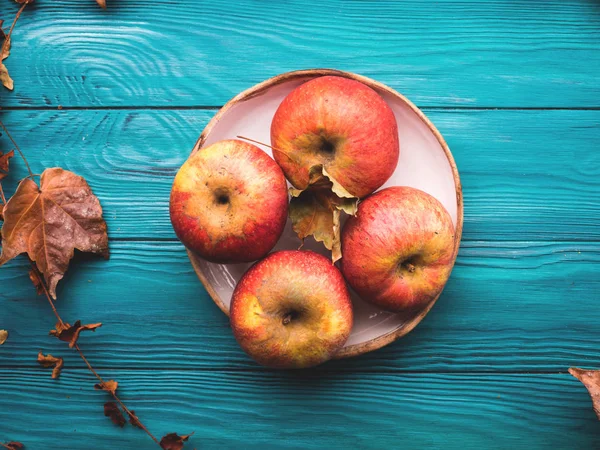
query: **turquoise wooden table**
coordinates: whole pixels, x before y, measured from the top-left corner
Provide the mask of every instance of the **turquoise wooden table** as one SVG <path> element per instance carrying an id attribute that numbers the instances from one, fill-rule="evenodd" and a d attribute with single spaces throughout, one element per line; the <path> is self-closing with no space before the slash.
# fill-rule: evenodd
<path id="1" fill-rule="evenodd" d="M 584 387 L 566 372 L 570 366 L 600 367 L 600 3 L 594 0 L 374 1 L 173 1 L 111 0 L 104 12 L 91 0 L 38 0 L 25 10 L 14 32 L 12 54 L 5 62 L 15 81 L 15 91 L 0 90 L 1 118 L 28 156 L 35 172 L 56 165 L 85 176 L 102 202 L 109 228 L 111 260 L 79 255 L 59 289 L 58 305 L 64 318 L 104 323 L 102 328 L 79 339 L 82 348 L 104 377 L 119 380 L 121 397 L 155 434 L 196 432 L 186 448 L 429 448 L 464 449 L 600 448 L 600 427 Z M 462 246 L 453 275 L 438 304 L 412 334 L 378 351 L 350 360 L 331 362 L 309 372 L 277 372 L 258 367 L 237 347 L 226 318 L 205 293 L 168 221 L 168 195 L 173 178 L 205 125 L 220 106 L 236 93 L 280 72 L 311 67 L 329 67 L 361 73 L 392 86 L 420 106 L 444 135 L 458 164 L 464 188 L 465 222 Z M 140 429 L 115 427 L 101 412 L 107 395 L 92 388 L 94 380 L 77 355 L 47 333 L 55 323 L 47 303 L 35 294 L 28 277 L 26 259 L 18 259 L 0 269 L 0 327 L 9 330 L 9 339 L 0 348 L 0 441 L 21 440 L 28 449 L 143 449 L 155 445 Z M 35 362 L 38 350 L 65 356 L 65 370 L 57 382 Z M 19 6 L 10 0 L 0 1 L 0 18 L 11 22 Z M 22 163 L 15 158 L 7 186 L 27 175 Z M 9 151 L 9 142 L 2 136 L 0 150 Z"/>

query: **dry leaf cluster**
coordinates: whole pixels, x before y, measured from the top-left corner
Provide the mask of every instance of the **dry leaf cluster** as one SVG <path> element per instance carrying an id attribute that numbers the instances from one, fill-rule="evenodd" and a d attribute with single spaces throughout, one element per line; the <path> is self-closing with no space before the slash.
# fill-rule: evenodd
<path id="1" fill-rule="evenodd" d="M 29 276 L 38 294 L 45 295 L 57 319 L 56 327 L 48 333 L 75 349 L 99 382 L 93 387 L 111 395 L 115 401 L 106 403 L 104 407 L 105 415 L 122 427 L 126 422 L 119 405 L 129 418 L 131 425 L 142 429 L 162 448 L 181 448 L 188 437 L 170 433 L 158 441 L 141 422 L 136 414 L 127 408 L 117 395 L 118 382 L 113 380 L 104 381 L 91 365 L 77 344 L 80 334 L 85 331 L 96 331 L 102 323 L 84 324 L 79 319 L 72 325 L 62 320 L 55 306 L 57 284 L 63 277 L 76 250 L 94 253 L 109 257 L 107 227 L 102 215 L 101 204 L 84 178 L 60 168 L 48 168 L 41 174 L 39 185 L 34 181 L 35 177 L 22 153 L 1 121 L 0 126 L 11 140 L 27 165 L 29 176 L 20 182 L 13 196 L 5 200 L 2 184 L 9 172 L 8 161 L 15 153 L 0 154 L 0 221 L 2 219 L 0 267 L 23 253 L 29 259 L 31 267 Z M 41 366 L 52 369 L 52 379 L 59 378 L 64 367 L 64 359 L 40 351 L 36 360 Z M 6 448 L 23 448 L 21 443 L 12 442 L 7 444 L 0 444 Z M 0 330 L 0 344 L 4 343 L 8 334 L 5 330 Z"/>
<path id="2" fill-rule="evenodd" d="M 305 190 L 290 188 L 291 199 L 289 207 L 289 216 L 292 222 L 293 229 L 302 240 L 311 235 L 318 242 L 323 242 L 326 248 L 332 251 L 332 259 L 334 263 L 341 258 L 340 217 L 342 211 L 350 215 L 355 215 L 357 211 L 358 199 L 351 194 L 329 174 L 321 164 L 311 167 L 309 174 L 309 184 Z"/>
<path id="3" fill-rule="evenodd" d="M 21 450 L 25 448 L 23 444 L 19 442 L 11 441 L 12 442 L 2 443 L 0 441 L 0 445 L 9 450 Z"/>
<path id="4" fill-rule="evenodd" d="M 14 82 L 10 76 L 8 70 L 3 61 L 10 55 L 10 51 L 12 32 L 16 23 L 25 7 L 35 1 L 33 0 L 15 0 L 15 2 L 22 5 L 15 17 L 7 35 L 4 31 L 3 24 L 4 20 L 0 19 L 0 41 L 2 41 L 2 45 L 0 49 L 0 81 L 4 87 L 12 91 L 14 87 Z M 102 8 L 107 9 L 106 0 L 96 0 L 96 3 Z"/>
<path id="5" fill-rule="evenodd" d="M 5 330 L 0 330 L 0 345 L 4 344 L 6 341 L 8 337 L 8 332 Z"/>
<path id="6" fill-rule="evenodd" d="M 579 380 L 586 388 L 592 400 L 592 405 L 598 419 L 600 420 L 600 370 L 586 370 L 578 368 L 570 368 L 569 373 Z"/>

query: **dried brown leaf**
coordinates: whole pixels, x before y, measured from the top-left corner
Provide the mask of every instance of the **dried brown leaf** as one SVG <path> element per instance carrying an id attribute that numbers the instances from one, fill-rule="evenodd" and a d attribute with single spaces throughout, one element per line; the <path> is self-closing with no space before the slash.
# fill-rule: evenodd
<path id="1" fill-rule="evenodd" d="M 6 37 L 6 35 L 3 29 L 4 25 L 4 20 L 2 19 L 0 19 L 0 39 L 5 39 Z"/>
<path id="2" fill-rule="evenodd" d="M 12 450 L 21 450 L 25 448 L 25 447 L 22 443 L 13 441 L 12 441 L 5 444 L 4 445 L 7 449 Z"/>
<path id="3" fill-rule="evenodd" d="M 329 174 L 322 165 L 312 166 L 310 173 L 310 179 L 308 187 L 303 190 L 290 188 L 291 199 L 289 209 L 289 213 L 293 229 L 302 240 L 311 235 L 315 240 L 324 244 L 326 248 L 332 250 L 332 262 L 341 259 L 340 220 L 341 210 L 354 216 L 357 210 L 358 198 L 354 197 Z"/>
<path id="4" fill-rule="evenodd" d="M 600 420 L 600 370 L 586 370 L 578 368 L 570 368 L 569 373 L 580 381 L 586 388 L 592 400 L 593 408 L 599 420 Z"/>
<path id="5" fill-rule="evenodd" d="M 64 364 L 64 361 L 62 357 L 55 357 L 50 354 L 44 356 L 41 350 L 38 354 L 37 362 L 44 367 L 53 367 L 52 376 L 53 380 L 59 378 L 62 369 Z"/>
<path id="6" fill-rule="evenodd" d="M 121 411 L 115 402 L 107 402 L 104 406 L 104 415 L 110 418 L 114 423 L 120 427 L 122 427 L 125 425 L 126 421 Z"/>
<path id="7" fill-rule="evenodd" d="M 160 442 L 160 445 L 163 450 L 181 450 L 184 446 L 184 442 L 186 442 L 194 433 L 188 435 L 184 435 L 180 436 L 175 433 L 170 433 L 164 436 L 163 436 Z"/>
<path id="8" fill-rule="evenodd" d="M 2 229 L 2 253 L 0 257 L 0 266 L 22 253 L 26 253 L 34 261 L 46 280 L 46 284 L 52 297 L 56 299 L 56 286 L 67 270 L 75 249 L 85 252 L 102 254 L 108 257 L 108 240 L 106 224 L 102 217 L 102 209 L 98 200 L 85 180 L 71 172 L 58 168 L 45 169 L 41 177 L 40 187 L 30 179 L 23 180 L 19 185 L 16 192 L 4 208 L 4 223 Z"/>
<path id="9" fill-rule="evenodd" d="M 5 59 L 10 55 L 10 51 L 11 43 L 10 37 L 6 36 L 1 48 L 0 53 L 0 60 L 4 60 Z"/>
<path id="10" fill-rule="evenodd" d="M 95 390 L 103 390 L 108 392 L 114 395 L 116 392 L 119 383 L 113 380 L 109 380 L 109 381 L 102 382 L 94 385 Z"/>
<path id="11" fill-rule="evenodd" d="M 4 344 L 6 341 L 9 335 L 7 330 L 0 330 L 0 345 Z"/>
<path id="12" fill-rule="evenodd" d="M 5 65 L 1 62 L 0 63 L 0 81 L 4 87 L 12 91 L 14 87 L 14 83 L 8 72 L 8 70 Z"/>
<path id="13" fill-rule="evenodd" d="M 1 152 L 0 153 L 0 180 L 4 179 L 8 174 L 9 170 L 9 161 L 14 155 L 14 150 L 11 150 L 11 151 L 5 154 Z"/>
<path id="14" fill-rule="evenodd" d="M 136 415 L 134 410 L 130 410 L 130 412 L 128 412 L 129 420 L 132 426 L 138 427 L 138 428 L 142 429 L 144 428 Z"/>
<path id="15" fill-rule="evenodd" d="M 39 277 L 35 270 L 31 269 L 29 272 L 29 277 L 33 284 L 36 289 L 36 293 L 39 295 L 43 295 L 45 291 L 44 289 L 42 280 Z"/>
<path id="16" fill-rule="evenodd" d="M 103 325 L 101 323 L 82 325 L 80 320 L 78 320 L 72 325 L 65 323 L 57 323 L 54 330 L 51 330 L 49 334 L 56 337 L 61 340 L 69 343 L 69 347 L 73 348 L 77 342 L 79 336 L 82 331 L 87 330 L 93 331 Z"/>
<path id="17" fill-rule="evenodd" d="M 96 0 L 97 4 L 102 8 L 104 9 L 108 8 L 106 6 L 106 0 Z"/>

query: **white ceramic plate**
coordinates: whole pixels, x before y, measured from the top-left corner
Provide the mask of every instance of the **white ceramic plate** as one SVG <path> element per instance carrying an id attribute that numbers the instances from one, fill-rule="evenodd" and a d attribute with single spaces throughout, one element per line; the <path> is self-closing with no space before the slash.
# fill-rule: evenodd
<path id="1" fill-rule="evenodd" d="M 376 90 L 388 102 L 396 117 L 399 131 L 400 157 L 395 172 L 383 187 L 405 185 L 421 189 L 437 198 L 451 214 L 456 229 L 455 258 L 458 250 L 462 228 L 463 205 L 459 176 L 451 154 L 441 135 L 418 108 L 401 95 L 386 86 L 367 78 L 350 73 L 324 69 L 316 69 L 286 73 L 266 81 L 238 95 L 225 105 L 210 122 L 201 135 L 192 153 L 221 140 L 244 136 L 270 145 L 270 125 L 275 112 L 281 102 L 293 89 L 309 79 L 325 75 L 343 76 L 361 81 Z M 351 290 L 354 307 L 354 326 L 350 337 L 338 357 L 354 356 L 379 348 L 406 334 L 416 326 L 434 304 L 435 300 L 417 315 L 406 317 L 384 311 L 363 301 Z M 251 264 L 216 264 L 208 262 L 188 252 L 196 273 L 217 305 L 227 314 L 235 285 Z M 300 245 L 300 241 L 293 231 L 289 219 L 285 230 L 274 250 L 297 249 Z M 303 248 L 312 250 L 330 257 L 330 252 L 311 239 L 306 239 Z M 263 146 L 264 151 L 272 156 L 270 149 Z"/>

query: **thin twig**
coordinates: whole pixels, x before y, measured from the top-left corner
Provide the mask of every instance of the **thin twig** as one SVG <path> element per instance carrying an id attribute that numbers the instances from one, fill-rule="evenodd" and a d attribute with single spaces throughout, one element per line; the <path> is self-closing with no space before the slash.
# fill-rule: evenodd
<path id="1" fill-rule="evenodd" d="M 30 177 L 34 177 L 34 175 L 30 167 L 28 162 L 23 153 L 15 141 L 12 137 L 2 121 L 0 121 L 0 125 L 15 147 L 23 160 L 28 170 L 29 174 Z M 26 5 L 25 3 L 24 6 Z"/>
<path id="2" fill-rule="evenodd" d="M 107 391 L 128 415 L 130 417 L 137 419 L 137 423 L 148 435 L 154 442 L 160 446 L 160 443 L 156 437 L 142 424 L 137 415 L 131 412 L 116 394 L 114 391 Z M 31 266 L 39 280 L 46 297 L 52 309 L 60 324 L 64 324 L 64 323 L 60 316 L 50 295 L 40 272 L 36 265 L 30 259 Z M 92 366 L 84 355 L 78 344 L 74 345 L 81 358 L 95 377 L 102 383 L 104 383 L 103 379 Z"/>
<path id="3" fill-rule="evenodd" d="M 54 314 L 61 325 L 65 324 L 64 323 L 61 318 L 51 298 L 47 289 L 41 273 L 34 262 L 30 258 L 29 260 L 32 270 L 38 279 L 39 283 L 47 297 Z"/>
<path id="4" fill-rule="evenodd" d="M 10 40 L 13 30 L 21 14 L 25 8 L 29 3 L 28 1 L 24 3 L 23 3 L 16 15 L 11 26 L 6 38 L 7 41 Z M 3 44 L 6 45 L 6 44 L 7 43 Z"/>

